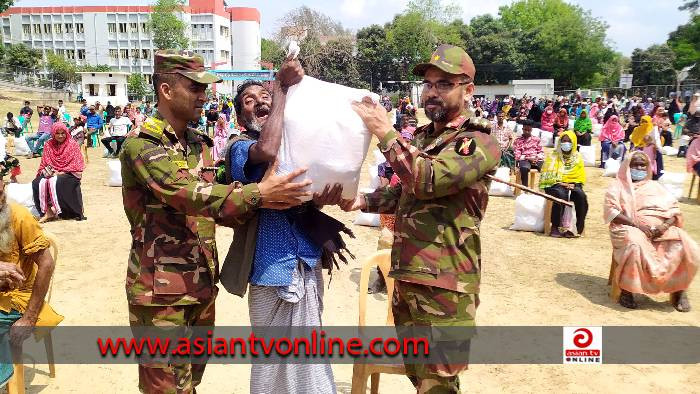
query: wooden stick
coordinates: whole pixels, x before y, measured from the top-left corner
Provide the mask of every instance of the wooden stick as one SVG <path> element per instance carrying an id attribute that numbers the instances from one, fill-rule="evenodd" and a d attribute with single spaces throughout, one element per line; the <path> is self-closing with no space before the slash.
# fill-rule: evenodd
<path id="1" fill-rule="evenodd" d="M 575 208 L 573 202 L 563 200 L 530 188 L 523 185 L 510 182 L 499 179 L 494 176 L 488 174 L 485 176 L 493 181 L 502 183 L 515 188 L 518 188 L 525 191 L 542 197 L 553 201 L 562 204 Z"/>

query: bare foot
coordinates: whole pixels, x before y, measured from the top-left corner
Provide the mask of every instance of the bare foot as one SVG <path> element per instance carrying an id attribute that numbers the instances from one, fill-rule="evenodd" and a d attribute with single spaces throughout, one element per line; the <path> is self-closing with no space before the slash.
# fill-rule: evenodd
<path id="1" fill-rule="evenodd" d="M 10 182 L 13 183 L 18 183 L 16 176 L 11 176 L 10 178 Z"/>
<path id="2" fill-rule="evenodd" d="M 631 309 L 635 309 L 637 308 L 637 304 L 634 300 L 633 294 L 630 292 L 625 290 L 621 290 L 621 292 L 619 300 L 619 304 L 624 307 Z"/>
<path id="3" fill-rule="evenodd" d="M 671 303 L 676 310 L 680 312 L 689 312 L 691 309 L 687 295 L 685 291 L 679 291 L 671 294 Z"/>

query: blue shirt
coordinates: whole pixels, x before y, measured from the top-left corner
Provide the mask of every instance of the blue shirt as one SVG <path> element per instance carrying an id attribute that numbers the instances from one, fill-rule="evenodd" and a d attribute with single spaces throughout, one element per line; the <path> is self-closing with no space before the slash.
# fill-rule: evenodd
<path id="1" fill-rule="evenodd" d="M 256 248 L 250 280 L 250 284 L 265 286 L 287 286 L 292 284 L 294 272 L 299 261 L 303 261 L 306 267 L 313 269 L 321 258 L 321 248 L 315 245 L 301 230 L 297 224 L 293 222 L 294 214 L 294 208 L 287 210 L 260 209 Z M 249 148 L 257 141 L 243 140 L 234 144 L 231 149 L 231 175 L 233 180 L 241 182 L 245 184 L 259 182 L 262 178 L 267 168 L 266 164 L 255 165 L 248 163 Z"/>
<path id="2" fill-rule="evenodd" d="M 96 113 L 94 114 L 88 113 L 87 118 L 86 127 L 89 128 L 99 129 L 102 127 L 103 123 L 102 117 Z"/>

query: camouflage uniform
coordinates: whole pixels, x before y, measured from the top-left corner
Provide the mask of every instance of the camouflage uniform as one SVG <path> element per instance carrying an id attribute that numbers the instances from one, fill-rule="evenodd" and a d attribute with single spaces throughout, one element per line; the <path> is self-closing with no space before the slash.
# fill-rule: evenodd
<path id="1" fill-rule="evenodd" d="M 365 196 L 368 212 L 385 213 L 396 213 L 391 276 L 397 280 L 393 300 L 393 312 L 396 326 L 474 326 L 480 282 L 481 250 L 479 226 L 487 206 L 489 182 L 483 176 L 494 170 L 500 160 L 500 149 L 496 139 L 489 135 L 490 125 L 485 119 L 469 118 L 463 114 L 450 122 L 441 134 L 433 134 L 433 123 L 416 130 L 414 139 L 410 145 L 391 130 L 379 143 L 379 147 L 401 180 L 401 185 L 384 188 Z M 420 393 L 459 392 L 458 373 L 468 366 L 463 364 L 407 365 L 407 372 Z M 431 65 L 450 73 L 474 76 L 474 67 L 468 55 L 460 48 L 443 45 L 434 53 L 430 63 L 415 66 L 414 73 L 421 75 Z"/>
<path id="2" fill-rule="evenodd" d="M 218 260 L 215 239 L 215 225 L 219 224 L 231 227 L 247 220 L 261 203 L 259 191 L 256 184 L 243 185 L 236 183 L 229 185 L 214 184 L 214 168 L 210 150 L 212 143 L 210 138 L 194 129 L 186 130 L 186 147 L 180 144 L 172 127 L 157 112 L 138 129 L 137 135 L 126 139 L 121 155 L 124 209 L 131 226 L 132 244 L 127 270 L 126 289 L 132 327 L 145 326 L 214 326 L 214 303 L 217 292 Z M 189 393 L 200 382 L 205 365 L 153 363 L 139 366 L 139 387 L 145 393 Z M 203 71 L 203 59 L 188 52 L 157 52 L 155 59 L 156 73 L 176 72 L 201 83 L 209 83 L 218 79 Z"/>

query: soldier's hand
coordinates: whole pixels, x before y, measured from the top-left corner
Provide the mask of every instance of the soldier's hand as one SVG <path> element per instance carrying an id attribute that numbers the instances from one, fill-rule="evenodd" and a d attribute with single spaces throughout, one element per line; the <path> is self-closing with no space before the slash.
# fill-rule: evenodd
<path id="1" fill-rule="evenodd" d="M 364 209 L 366 208 L 366 200 L 364 194 L 358 194 L 355 199 L 343 200 L 338 204 L 343 211 L 348 212 Z"/>
<path id="2" fill-rule="evenodd" d="M 387 111 L 378 103 L 373 102 L 372 97 L 364 97 L 361 102 L 354 101 L 352 104 L 353 109 L 360 117 L 369 131 L 381 140 L 388 131 L 393 130 L 391 123 L 387 115 Z"/>
<path id="3" fill-rule="evenodd" d="M 294 59 L 287 58 L 283 63 L 280 68 L 276 75 L 276 79 L 280 82 L 281 87 L 285 92 L 289 87 L 294 85 L 300 82 L 304 75 L 304 71 L 301 65 L 298 60 Z"/>
<path id="4" fill-rule="evenodd" d="M 299 205 L 303 202 L 301 197 L 310 197 L 313 193 L 302 190 L 312 183 L 310 179 L 300 182 L 291 182 L 297 177 L 307 171 L 306 169 L 299 169 L 295 170 L 289 174 L 281 176 L 275 175 L 278 165 L 278 161 L 269 167 L 264 177 L 258 185 L 262 200 L 262 208 L 283 210 Z"/>
<path id="5" fill-rule="evenodd" d="M 322 193 L 314 193 L 313 197 L 313 201 L 316 206 L 321 207 L 325 205 L 338 205 L 343 201 L 341 196 L 343 188 L 341 184 L 335 183 L 331 189 L 331 185 L 326 185 Z"/>

